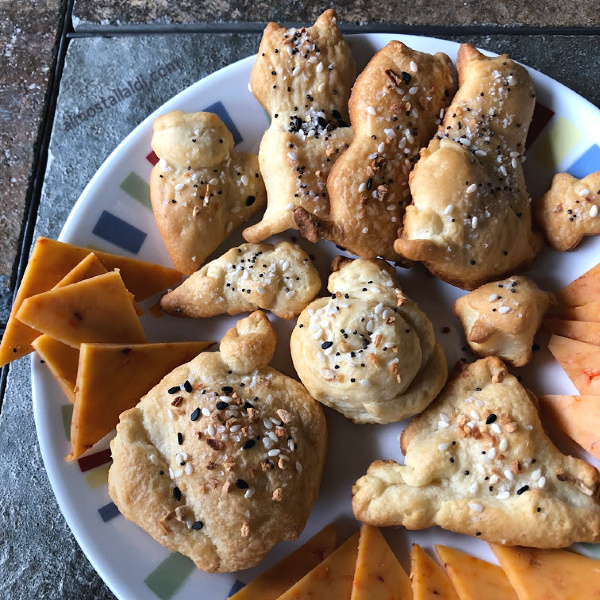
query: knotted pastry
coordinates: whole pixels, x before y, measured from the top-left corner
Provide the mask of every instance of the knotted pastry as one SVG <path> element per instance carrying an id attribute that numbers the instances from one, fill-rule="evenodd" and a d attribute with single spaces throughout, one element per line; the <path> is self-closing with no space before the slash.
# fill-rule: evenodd
<path id="1" fill-rule="evenodd" d="M 296 539 L 302 531 L 318 492 L 326 455 L 327 431 L 322 408 L 309 395 L 301 384 L 267 366 L 275 351 L 276 333 L 263 312 L 255 312 L 228 331 L 221 343 L 220 352 L 204 353 L 170 373 L 132 409 L 122 414 L 111 448 L 113 463 L 109 472 L 109 494 L 123 515 L 143 528 L 158 542 L 191 558 L 199 569 L 212 572 L 228 572 L 251 567 L 259 563 L 273 545 L 281 541 Z"/>
<path id="2" fill-rule="evenodd" d="M 383 257 L 390 260 L 397 260 L 401 258 L 392 247 L 402 223 L 405 207 L 410 203 L 408 177 L 413 165 L 418 159 L 420 150 L 433 136 L 440 121 L 440 114 L 448 106 L 455 91 L 451 60 L 443 52 L 432 55 L 413 50 L 398 41 L 391 41 L 374 56 L 354 84 L 349 103 L 350 120 L 355 135 L 350 146 L 334 164 L 327 180 L 330 208 L 328 217 L 317 216 L 301 207 L 297 208 L 294 216 L 302 235 L 313 242 L 323 238 L 331 240 L 363 258 Z"/>
<path id="3" fill-rule="evenodd" d="M 290 346 L 293 362 L 299 377 L 314 398 L 358 423 L 385 423 L 399 421 L 422 411 L 438 393 L 446 380 L 447 368 L 444 353 L 434 336 L 432 324 L 424 313 L 400 289 L 394 269 L 383 260 L 343 259 L 334 260 L 334 270 L 327 285 L 332 297 L 316 299 L 301 313 L 291 337 Z"/>
<path id="4" fill-rule="evenodd" d="M 359 520 L 375 526 L 403 526 L 409 529 L 422 529 L 435 525 L 496 543 L 544 548 L 560 548 L 576 542 L 600 542 L 600 475 L 597 470 L 583 461 L 560 453 L 544 433 L 532 396 L 495 356 L 464 366 L 446 386 L 436 401 L 410 423 L 402 434 L 401 443 L 405 467 L 391 460 L 374 462 L 353 487 L 353 511 Z"/>
<path id="5" fill-rule="evenodd" d="M 534 204 L 534 215 L 543 230 L 548 241 L 555 250 L 562 251 L 567 251 L 575 249 L 585 235 L 600 235 L 600 170 L 580 180 L 567 173 L 559 173 L 554 176 L 550 190 Z"/>
<path id="6" fill-rule="evenodd" d="M 258 308 L 269 310 L 281 318 L 292 319 L 317 295 L 321 286 L 320 277 L 307 254 L 299 247 L 289 242 L 281 241 L 274 246 L 269 244 L 243 244 L 204 266 L 177 288 L 161 298 L 161 308 L 172 315 L 186 317 L 208 317 L 226 313 L 233 314 L 252 311 Z"/>
<path id="7" fill-rule="evenodd" d="M 251 75 L 251 89 L 256 98 L 271 116 L 271 125 L 262 138 L 259 153 L 259 160 L 268 195 L 268 206 L 261 222 L 246 229 L 243 234 L 247 241 L 257 243 L 274 234 L 296 226 L 293 212 L 296 207 L 302 207 L 317 217 L 327 216 L 329 210 L 326 183 L 331 167 L 341 152 L 347 148 L 352 138 L 347 108 L 350 91 L 355 75 L 355 65 L 349 48 L 337 26 L 337 19 L 333 10 L 327 10 L 318 19 L 313 27 L 287 30 L 276 23 L 270 23 L 265 30 Z"/>
<path id="8" fill-rule="evenodd" d="M 202 112 L 190 114 L 175 111 L 155 119 L 152 148 L 160 160 L 152 170 L 150 184 L 151 201 L 157 224 L 166 247 L 177 269 L 189 275 L 199 268 L 209 254 L 215 250 L 237 227 L 260 209 L 266 201 L 266 193 L 258 165 L 258 158 L 255 154 L 233 151 L 233 136 L 216 114 Z"/>
<path id="9" fill-rule="evenodd" d="M 540 289 L 533 281 L 523 276 L 516 276 L 503 280 L 487 284 L 460 298 L 454 303 L 454 312 L 462 323 L 469 346 L 474 353 L 480 356 L 496 356 L 516 367 L 524 366 L 531 360 L 533 340 L 536 333 L 541 326 L 544 315 L 555 302 L 553 295 Z"/>
<path id="10" fill-rule="evenodd" d="M 540 232 L 532 232 L 530 201 L 525 185 L 522 163 L 527 133 L 534 109 L 535 97 L 531 79 L 525 68 L 510 60 L 506 55 L 488 59 L 469 44 L 463 44 L 458 53 L 459 89 L 436 136 L 422 154 L 410 177 L 410 186 L 413 202 L 406 210 L 401 237 L 395 242 L 394 249 L 409 259 L 420 261 L 437 277 L 461 288 L 471 290 L 491 280 L 500 278 L 530 264 L 541 247 L 542 241 Z"/>

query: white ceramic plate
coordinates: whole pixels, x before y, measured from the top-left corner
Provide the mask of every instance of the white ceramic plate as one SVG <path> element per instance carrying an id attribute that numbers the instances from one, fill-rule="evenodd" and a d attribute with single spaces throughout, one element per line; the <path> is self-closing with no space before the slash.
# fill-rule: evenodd
<path id="1" fill-rule="evenodd" d="M 70 448 L 63 426 L 63 414 L 68 417 L 69 403 L 36 355 L 31 360 L 35 419 L 43 458 L 58 502 L 78 542 L 102 578 L 120 599 L 190 598 L 220 600 L 295 549 L 324 525 L 333 521 L 339 525 L 342 539 L 358 528 L 351 511 L 350 487 L 374 459 L 391 458 L 402 461 L 397 438 L 406 423 L 383 426 L 358 426 L 327 409 L 331 433 L 331 445 L 321 492 L 305 530 L 298 542 L 279 544 L 259 567 L 235 574 L 211 575 L 196 570 L 188 559 L 170 552 L 114 511 L 105 485 L 107 465 L 83 472 L 78 464 L 63 461 Z M 147 185 L 152 165 L 148 158 L 153 121 L 157 116 L 176 109 L 191 112 L 208 109 L 222 114 L 225 109 L 243 141 L 235 149 L 255 151 L 269 120 L 247 88 L 254 57 L 250 57 L 205 78 L 177 95 L 144 121 L 114 151 L 88 185 L 65 224 L 59 239 L 83 246 L 91 245 L 133 257 L 171 265 L 147 202 Z M 580 177 L 600 168 L 600 150 L 591 134 L 600 131 L 600 111 L 581 97 L 543 74 L 531 70 L 539 103 L 554 113 L 527 154 L 526 175 L 533 198 L 545 191 L 554 172 L 568 170 Z M 451 312 L 452 302 L 464 292 L 425 275 L 423 268 L 398 271 L 404 289 L 432 319 L 438 339 L 442 342 L 450 365 L 466 354 L 459 324 Z M 554 292 L 595 264 L 600 256 L 600 238 L 586 240 L 575 252 L 559 254 L 545 248 L 528 274 L 544 288 Z M 196 321 L 166 317 L 157 320 L 148 314 L 141 319 L 150 341 L 209 339 L 218 341 L 238 318 L 222 317 Z M 405 567 L 412 541 L 430 549 L 434 543 L 449 544 L 491 561 L 495 560 L 485 542 L 433 528 L 422 532 L 386 531 L 386 537 Z M 575 393 L 575 389 L 545 348 L 547 338 L 540 332 L 538 341 L 542 348 L 528 367 L 519 371 L 524 383 L 537 393 Z M 369 34 L 349 37 L 359 69 L 386 43 L 395 38 L 418 50 L 430 52 L 443 51 L 455 60 L 457 43 L 422 37 Z M 293 324 L 272 317 L 280 335 L 274 366 L 293 377 L 288 341 Z M 330 260 L 340 252 L 329 242 L 312 245 L 301 240 L 303 247 L 314 256 L 325 283 Z M 584 453 L 567 440 L 555 435 L 558 446 L 583 457 Z M 239 230 L 213 256 L 243 242 Z M 105 439 L 90 455 L 108 447 Z M 274 239 L 289 239 L 295 232 L 287 232 Z M 540 108 L 535 118 L 550 114 Z M 150 307 L 156 299 L 143 303 Z M 448 326 L 451 333 L 441 333 Z"/>

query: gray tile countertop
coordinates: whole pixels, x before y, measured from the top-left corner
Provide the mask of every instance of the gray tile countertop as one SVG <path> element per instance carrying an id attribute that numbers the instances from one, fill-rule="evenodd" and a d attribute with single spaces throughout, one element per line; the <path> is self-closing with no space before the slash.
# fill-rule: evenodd
<path id="1" fill-rule="evenodd" d="M 74 39 L 70 42 L 61 83 L 49 151 L 50 155 L 40 205 L 35 235 L 57 236 L 73 205 L 87 183 L 112 150 L 141 120 L 175 94 L 200 78 L 232 62 L 256 52 L 260 34 L 194 33 L 190 34 L 97 36 Z M 28 360 L 24 359 L 10 366 L 0 423 L 0 518 L 0 599 L 107 599 L 113 596 L 80 550 L 61 514 L 48 481 L 40 455 L 31 408 L 32 403 Z M 597 85 L 600 62 L 597 36 L 537 35 L 471 36 L 451 39 L 470 42 L 489 50 L 507 52 L 513 57 L 555 78 L 600 106 L 600 91 Z M 180 60 L 181 68 L 156 84 L 143 94 L 137 94 L 115 107 L 69 131 L 65 126 L 67 115 L 93 104 L 101 90 L 137 74 L 152 70 L 176 58 Z M 168 11 L 166 2 L 139 3 L 80 0 L 76 5 L 77 25 L 82 28 L 116 24 L 123 20 L 132 23 L 161 23 Z M 563 21 L 580 25 L 587 20 L 598 25 L 600 21 L 591 1 L 577 3 L 571 11 L 562 11 L 560 2 L 547 15 L 532 10 L 521 22 L 555 24 Z M 178 22 L 237 18 L 224 1 L 215 0 L 202 5 L 211 9 L 210 16 L 197 10 L 184 20 L 186 2 L 178 3 Z M 502 15 L 519 14 L 521 3 L 512 1 L 483 3 L 496 9 L 492 16 L 496 23 L 504 23 Z M 292 2 L 285 16 L 291 20 L 308 19 L 314 16 L 310 5 Z M 241 2 L 237 6 L 260 21 L 273 17 L 266 9 L 255 15 L 254 3 Z M 474 9 L 478 2 L 462 2 L 460 11 L 471 9 L 472 22 L 485 22 L 484 13 Z M 346 16 L 348 21 L 360 20 L 362 3 L 356 2 Z M 389 23 L 400 18 L 386 9 L 379 17 Z M 433 11 L 433 2 L 419 1 L 418 5 Z"/>

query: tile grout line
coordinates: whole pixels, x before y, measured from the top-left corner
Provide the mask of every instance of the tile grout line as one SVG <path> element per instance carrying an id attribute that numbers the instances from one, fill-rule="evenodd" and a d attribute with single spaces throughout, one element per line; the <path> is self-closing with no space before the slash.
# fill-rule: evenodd
<path id="1" fill-rule="evenodd" d="M 67 35 L 70 29 L 71 18 L 74 0 L 66 0 L 60 15 L 59 28 L 54 48 L 56 53 L 52 77 L 49 81 L 45 105 L 34 151 L 32 166 L 32 175 L 27 189 L 24 214 L 21 229 L 20 240 L 11 278 L 11 296 L 13 301 L 26 268 L 33 239 L 33 234 L 36 223 L 48 156 L 48 151 L 56 107 L 59 86 L 62 75 L 67 47 L 69 42 Z M 0 374 L 0 415 L 1 413 L 6 389 L 8 372 L 10 368 L 10 363 L 1 368 Z M 3 329 L 7 324 L 2 324 Z"/>

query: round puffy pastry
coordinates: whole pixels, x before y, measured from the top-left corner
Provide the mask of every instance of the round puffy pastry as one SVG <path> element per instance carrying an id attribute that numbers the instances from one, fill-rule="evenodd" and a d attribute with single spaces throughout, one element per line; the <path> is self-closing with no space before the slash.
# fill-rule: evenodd
<path id="1" fill-rule="evenodd" d="M 318 492 L 326 457 L 327 429 L 322 409 L 301 384 L 267 366 L 276 347 L 276 332 L 264 314 L 258 311 L 241 321 L 224 336 L 219 352 L 204 353 L 169 374 L 143 398 L 136 407 L 123 413 L 111 446 L 113 461 L 109 474 L 109 494 L 123 515 L 143 528 L 158 542 L 191 558 L 199 569 L 211 572 L 228 572 L 251 567 L 259 563 L 275 543 L 297 539 L 303 529 Z"/>
<path id="2" fill-rule="evenodd" d="M 299 377 L 314 398 L 340 412 L 357 423 L 387 423 L 401 420 L 420 412 L 433 400 L 446 381 L 447 367 L 443 350 L 435 340 L 432 324 L 424 313 L 400 290 L 394 269 L 383 260 L 335 259 L 328 285 L 332 297 L 315 299 L 301 314 L 291 337 L 292 358 Z"/>

